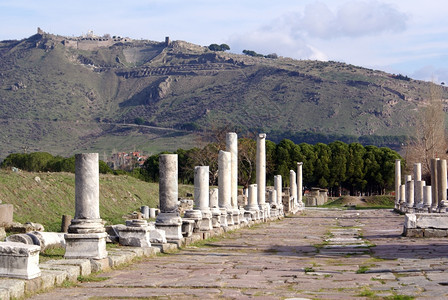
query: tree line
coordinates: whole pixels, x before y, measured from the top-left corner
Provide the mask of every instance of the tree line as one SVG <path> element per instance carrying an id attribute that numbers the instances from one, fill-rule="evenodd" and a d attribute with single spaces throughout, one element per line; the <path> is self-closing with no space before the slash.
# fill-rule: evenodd
<path id="1" fill-rule="evenodd" d="M 328 188 L 331 194 L 338 195 L 343 188 L 353 195 L 360 193 L 371 194 L 383 194 L 394 187 L 395 165 L 395 159 L 402 159 L 398 153 L 386 147 L 364 146 L 359 143 L 348 144 L 338 141 L 327 144 L 319 143 L 312 145 L 306 143 L 296 144 L 290 140 L 285 139 L 277 144 L 271 141 L 266 140 L 266 168 L 268 185 L 273 185 L 274 175 L 282 175 L 284 186 L 289 186 L 289 178 L 290 170 L 297 171 L 297 162 L 303 162 L 303 183 L 306 188 L 317 187 Z M 225 150 L 225 144 L 221 142 L 208 143 L 204 148 L 194 148 L 187 150 L 179 149 L 173 153 L 178 154 L 179 178 L 183 183 L 194 183 L 194 166 L 208 165 L 210 169 L 210 185 L 217 185 L 218 165 L 218 150 Z M 238 184 L 247 188 L 249 184 L 255 183 L 256 164 L 256 140 L 243 138 L 238 141 Z M 139 172 L 142 179 L 157 182 L 159 172 L 158 165 L 159 153 L 149 157 Z"/>
<path id="2" fill-rule="evenodd" d="M 271 141 L 266 140 L 266 159 L 267 185 L 273 185 L 274 175 L 282 175 L 283 186 L 289 186 L 289 178 L 290 170 L 297 171 L 297 162 L 303 162 L 303 182 L 305 188 L 318 187 L 329 189 L 330 194 L 337 195 L 345 188 L 352 196 L 359 193 L 370 194 L 383 194 L 394 187 L 394 170 L 395 159 L 402 159 L 398 153 L 386 147 L 364 146 L 359 143 L 347 143 L 336 141 L 328 144 L 318 143 L 314 145 L 305 143 L 297 144 L 288 139 L 284 139 L 277 144 Z M 222 138 L 201 148 L 197 147 L 188 150 L 180 149 L 172 153 L 178 154 L 179 181 L 188 184 L 194 184 L 194 166 L 210 166 L 210 185 L 217 185 L 218 179 L 218 152 L 226 148 Z M 38 172 L 75 172 L 75 161 L 74 156 L 67 158 L 52 155 L 45 152 L 36 152 L 27 154 L 19 153 L 11 154 L 2 162 L 1 167 L 16 167 L 23 170 Z M 256 140 L 242 137 L 238 142 L 238 184 L 246 188 L 256 181 Z M 141 168 L 136 168 L 130 172 L 118 170 L 114 171 L 104 162 L 100 160 L 100 173 L 127 174 L 149 182 L 159 182 L 159 155 L 167 152 L 162 152 L 149 157 Z"/>

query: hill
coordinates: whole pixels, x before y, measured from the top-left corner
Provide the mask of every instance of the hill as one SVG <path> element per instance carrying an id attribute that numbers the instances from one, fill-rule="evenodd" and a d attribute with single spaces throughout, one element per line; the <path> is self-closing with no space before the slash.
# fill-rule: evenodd
<path id="1" fill-rule="evenodd" d="M 60 231 L 61 219 L 63 214 L 74 216 L 75 210 L 75 177 L 73 173 L 49 173 L 15 172 L 0 170 L 0 197 L 1 203 L 14 205 L 14 221 L 23 223 L 28 222 L 35 222 L 43 224 L 47 231 Z M 100 213 L 103 220 L 107 221 L 107 224 L 115 224 L 124 223 L 122 216 L 140 210 L 140 206 L 158 207 L 158 183 L 147 183 L 129 176 L 100 175 Z M 193 186 L 179 185 L 179 196 L 185 196 L 187 192 L 192 193 Z M 39 180 L 34 179 L 39 176 Z"/>
<path id="2" fill-rule="evenodd" d="M 158 151 L 197 146 L 198 132 L 225 125 L 239 132 L 265 131 L 274 142 L 286 138 L 298 139 L 323 134 L 341 138 L 345 136 L 393 136 L 392 140 L 397 140 L 399 136 L 412 135 L 416 114 L 424 105 L 429 93 L 429 83 L 342 63 L 259 57 L 212 51 L 207 48 L 181 41 L 158 42 L 117 37 L 102 37 L 88 36 L 72 38 L 49 34 L 39 30 L 37 34 L 21 41 L 0 41 L 0 159 L 13 152 L 27 151 L 45 151 L 66 156 L 81 151 L 110 152 L 114 149 L 123 150 L 135 148 L 153 153 Z M 443 87 L 443 98 L 447 98 L 447 89 Z"/>

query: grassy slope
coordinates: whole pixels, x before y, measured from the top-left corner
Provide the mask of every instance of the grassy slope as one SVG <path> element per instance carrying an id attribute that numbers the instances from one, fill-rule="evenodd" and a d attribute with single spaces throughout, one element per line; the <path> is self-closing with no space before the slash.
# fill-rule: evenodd
<path id="1" fill-rule="evenodd" d="M 68 173 L 36 173 L 22 172 L 16 173 L 0 169 L 0 199 L 3 203 L 14 204 L 14 221 L 21 222 L 35 222 L 43 224 L 47 231 L 60 231 L 61 218 L 62 214 L 74 215 L 75 207 L 75 200 L 74 174 Z M 158 206 L 158 184 L 144 182 L 128 176 L 100 175 L 100 213 L 102 218 L 110 224 L 124 223 L 123 215 L 139 210 L 141 206 L 146 205 L 153 207 Z M 193 186 L 179 185 L 179 196 L 185 196 L 187 192 L 192 192 Z M 35 180 L 36 175 L 42 180 L 39 184 Z"/>
<path id="2" fill-rule="evenodd" d="M 228 53 L 212 53 L 205 48 L 181 43 L 172 48 L 165 48 L 157 44 L 125 45 L 88 51 L 69 49 L 47 37 L 34 36 L 16 43 L 0 41 L 0 128 L 0 159 L 13 152 L 21 152 L 24 147 L 31 151 L 45 151 L 66 156 L 81 151 L 95 151 L 108 154 L 113 150 L 128 151 L 134 148 L 154 152 L 195 146 L 195 133 L 180 133 L 169 129 L 191 123 L 203 129 L 225 125 L 250 130 L 293 132 L 303 131 L 359 135 L 395 135 L 412 134 L 415 114 L 429 94 L 428 83 L 393 79 L 390 74 L 335 62 L 304 61 L 285 58 L 274 59 L 256 58 Z M 151 130 L 137 127 L 119 128 L 108 123 L 132 123 L 137 116 L 167 130 Z M 140 67 L 168 70 L 145 77 L 127 77 L 116 75 L 121 72 L 142 71 Z M 13 90 L 9 87 L 21 82 L 27 87 Z M 102 72 L 95 71 L 91 64 L 104 68 Z M 213 70 L 201 69 L 208 66 L 216 66 Z"/>

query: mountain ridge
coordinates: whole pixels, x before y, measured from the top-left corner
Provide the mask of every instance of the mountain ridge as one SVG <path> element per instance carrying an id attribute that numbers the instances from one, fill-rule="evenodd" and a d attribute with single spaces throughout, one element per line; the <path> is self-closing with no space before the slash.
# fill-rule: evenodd
<path id="1" fill-rule="evenodd" d="M 254 57 L 226 52 L 211 51 L 206 47 L 182 41 L 169 41 L 158 42 L 118 37 L 63 37 L 38 30 L 37 34 L 19 41 L 0 41 L 0 122 L 2 129 L 0 159 L 10 153 L 23 151 L 46 151 L 67 156 L 79 151 L 111 152 L 115 146 L 138 147 L 149 152 L 197 146 L 197 136 L 202 131 L 226 126 L 240 133 L 263 131 L 278 139 L 309 134 L 322 134 L 338 136 L 411 136 L 420 110 L 427 105 L 430 83 L 342 63 L 301 60 L 281 57 L 277 58 Z M 151 125 L 153 129 L 122 125 L 135 123 Z M 441 87 L 446 112 L 447 88 Z M 121 137 L 124 144 L 117 143 Z"/>

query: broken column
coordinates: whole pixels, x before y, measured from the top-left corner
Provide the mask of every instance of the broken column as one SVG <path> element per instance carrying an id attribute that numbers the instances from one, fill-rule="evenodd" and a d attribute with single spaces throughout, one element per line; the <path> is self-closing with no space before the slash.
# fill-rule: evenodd
<path id="1" fill-rule="evenodd" d="M 274 188 L 273 190 L 269 190 L 269 202 L 271 207 L 270 212 L 270 217 L 277 217 L 278 215 L 278 209 L 276 201 L 277 201 L 277 192 Z"/>
<path id="2" fill-rule="evenodd" d="M 219 207 L 221 211 L 221 226 L 227 226 L 234 225 L 233 220 L 233 216 L 231 202 L 231 181 L 230 177 L 231 173 L 231 153 L 229 152 L 220 150 L 218 156 L 218 199 Z"/>
<path id="3" fill-rule="evenodd" d="M 66 248 L 65 258 L 83 258 L 102 259 L 107 257 L 106 244 L 106 234 L 103 222 L 100 217 L 99 204 L 99 164 L 98 153 L 84 153 L 75 155 L 75 216 L 68 229 L 68 233 L 65 234 Z"/>
<path id="4" fill-rule="evenodd" d="M 240 223 L 239 217 L 240 211 L 238 207 L 238 138 L 236 133 L 231 132 L 226 134 L 226 149 L 231 155 L 231 178 L 230 176 L 231 184 L 231 192 L 230 192 L 233 220 L 236 225 Z"/>
<path id="5" fill-rule="evenodd" d="M 282 177 L 281 175 L 278 175 L 274 176 L 274 188 L 277 192 L 277 205 L 279 209 L 279 213 L 282 214 L 283 212 L 282 193 L 283 195 L 282 181 Z"/>
<path id="6" fill-rule="evenodd" d="M 423 207 L 423 194 L 424 186 L 426 186 L 426 182 L 420 180 L 415 183 L 414 192 L 414 207 L 418 209 L 422 209 Z"/>
<path id="7" fill-rule="evenodd" d="M 248 203 L 245 208 L 246 212 L 245 215 L 248 219 L 252 220 L 256 220 L 260 219 L 260 207 L 257 201 L 257 185 L 255 184 L 250 184 L 248 190 Z"/>
<path id="8" fill-rule="evenodd" d="M 266 196 L 266 147 L 265 149 L 266 133 L 261 133 L 257 135 L 256 162 L 256 175 L 257 193 L 257 197 L 258 205 L 260 206 L 260 210 L 263 214 L 267 213 L 266 202 L 265 200 Z"/>
<path id="9" fill-rule="evenodd" d="M 395 161 L 395 208 L 397 209 L 399 208 L 400 196 L 401 177 L 401 160 L 397 159 Z"/>
<path id="10" fill-rule="evenodd" d="M 200 226 L 200 230 L 205 231 L 212 230 L 212 214 L 210 209 L 209 192 L 209 166 L 196 166 L 194 172 L 194 205 L 195 209 L 200 210 L 202 215 L 202 221 Z"/>
<path id="11" fill-rule="evenodd" d="M 446 209 L 448 205 L 447 196 L 447 164 L 446 160 L 442 159 L 441 159 L 437 161 L 437 174 L 438 180 L 437 178 L 438 192 L 438 208 L 440 212 L 446 212 Z"/>
<path id="12" fill-rule="evenodd" d="M 181 219 L 178 207 L 178 159 L 177 154 L 161 154 L 159 157 L 159 200 L 160 212 L 157 216 L 155 223 L 156 229 L 165 230 L 167 242 L 168 241 L 176 242 L 182 240 L 182 219 Z"/>
<path id="13" fill-rule="evenodd" d="M 303 194 L 303 174 L 302 170 L 303 162 L 298 162 L 297 165 L 297 201 L 298 205 L 302 207 L 303 205 L 303 200 L 302 202 Z"/>
<path id="14" fill-rule="evenodd" d="M 423 209 L 428 212 L 431 212 L 432 190 L 432 186 L 424 186 L 423 193 Z"/>
<path id="15" fill-rule="evenodd" d="M 209 191 L 210 211 L 211 209 L 212 217 L 212 224 L 213 228 L 217 228 L 221 227 L 220 218 L 221 220 L 221 212 L 219 207 L 218 194 L 218 188 L 211 188 Z"/>

